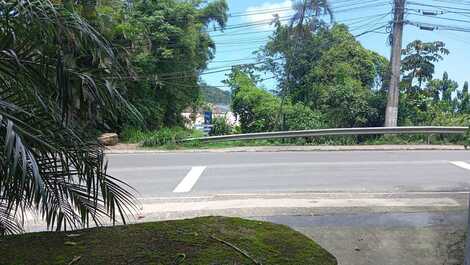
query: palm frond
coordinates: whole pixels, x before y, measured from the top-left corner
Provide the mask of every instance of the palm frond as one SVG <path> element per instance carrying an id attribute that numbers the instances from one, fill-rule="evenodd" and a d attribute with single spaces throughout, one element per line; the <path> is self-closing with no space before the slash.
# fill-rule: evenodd
<path id="1" fill-rule="evenodd" d="M 294 3 L 293 8 L 295 12 L 290 20 L 290 28 L 293 29 L 295 28 L 297 32 L 307 29 L 314 32 L 322 26 L 326 25 L 326 22 L 322 20 L 322 16 L 329 16 L 329 23 L 334 23 L 334 13 L 329 0 L 299 0 Z"/>
<path id="2" fill-rule="evenodd" d="M 32 0 L 26 1 L 1 1 L 0 27 L 0 234 L 18 232 L 21 228 L 21 212 L 32 210 L 39 213 L 51 229 L 61 230 L 86 226 L 92 223 L 99 225 L 107 219 L 125 222 L 127 217 L 135 211 L 134 197 L 129 187 L 107 174 L 103 149 L 94 138 L 85 132 L 77 117 L 77 102 L 96 105 L 100 115 L 110 115 L 122 110 L 135 111 L 120 95 L 112 80 L 119 79 L 120 68 L 110 45 L 100 34 L 76 14 L 60 7 L 52 5 L 49 1 Z M 79 61 L 83 58 L 91 62 L 86 64 Z"/>

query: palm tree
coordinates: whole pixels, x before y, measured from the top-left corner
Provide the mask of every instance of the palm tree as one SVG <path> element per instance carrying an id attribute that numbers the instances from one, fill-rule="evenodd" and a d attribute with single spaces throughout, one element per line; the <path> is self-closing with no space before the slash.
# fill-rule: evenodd
<path id="1" fill-rule="evenodd" d="M 82 16 L 87 19 L 88 22 L 93 21 L 95 20 L 97 16 L 97 12 L 96 8 L 97 4 L 97 0 L 81 0 L 80 3 L 81 4 L 83 9 L 82 12 Z"/>
<path id="2" fill-rule="evenodd" d="M 83 227 L 92 224 L 100 225 L 108 218 L 114 222 L 120 219 L 123 223 L 135 209 L 133 196 L 128 186 L 107 174 L 102 147 L 81 126 L 78 120 L 81 108 L 77 106 L 77 101 L 95 104 L 101 116 L 111 115 L 123 107 L 130 109 L 113 85 L 117 76 L 110 73 L 119 73 L 113 51 L 107 41 L 79 16 L 64 5 L 53 4 L 47 0 L 13 0 L 0 2 L 0 80 L 0 234 L 8 234 L 22 231 L 23 212 L 37 212 L 47 223 L 48 227 L 58 230 Z M 94 69 L 80 68 L 80 58 L 88 58 L 91 52 L 94 61 L 99 61 L 99 68 Z"/>
<path id="3" fill-rule="evenodd" d="M 332 8 L 330 4 L 329 0 L 300 0 L 294 3 L 294 9 L 295 12 L 291 19 L 290 27 L 299 29 L 306 26 L 310 31 L 314 32 L 322 25 L 324 24 L 324 21 L 319 17 L 324 16 L 329 16 L 329 22 L 332 23 L 334 22 L 334 17 Z"/>

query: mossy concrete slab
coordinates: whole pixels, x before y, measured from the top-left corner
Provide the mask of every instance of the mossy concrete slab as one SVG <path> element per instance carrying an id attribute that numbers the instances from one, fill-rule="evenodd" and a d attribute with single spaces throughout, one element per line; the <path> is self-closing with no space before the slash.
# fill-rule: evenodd
<path id="1" fill-rule="evenodd" d="M 192 219 L 137 224 L 122 226 L 88 229 L 66 233 L 62 232 L 51 232 L 31 233 L 0 238 L 0 264 L 71 264 L 77 265 L 84 264 L 91 264 L 95 265 L 104 264 L 158 264 L 162 265 L 179 264 L 203 265 L 218 264 L 255 264 L 255 260 L 261 264 L 272 265 L 278 264 L 287 265 L 332 265 L 337 264 L 336 259 L 329 253 L 309 238 L 285 226 L 266 222 L 245 220 L 238 218 L 212 217 L 203 217 Z M 249 257 L 245 256 L 242 252 L 246 253 Z"/>

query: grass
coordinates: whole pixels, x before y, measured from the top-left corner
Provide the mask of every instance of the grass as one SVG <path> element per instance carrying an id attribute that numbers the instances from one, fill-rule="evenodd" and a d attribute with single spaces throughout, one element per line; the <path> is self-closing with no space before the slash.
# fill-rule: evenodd
<path id="1" fill-rule="evenodd" d="M 148 223 L 102 228 L 87 229 L 72 232 L 78 236 L 70 237 L 72 233 L 56 232 L 46 232 L 0 237 L 0 264 L 30 264 L 41 265 L 68 264 L 75 259 L 74 265 L 87 264 L 132 264 L 138 265 L 143 264 L 168 265 L 185 264 L 190 265 L 255 264 L 254 260 L 264 265 L 331 265 L 337 264 L 336 259 L 317 244 L 305 236 L 285 226 L 265 222 L 244 220 L 239 218 L 211 217 L 202 217 L 193 219 Z M 250 258 L 243 256 L 241 252 L 246 252 Z"/>
<path id="2" fill-rule="evenodd" d="M 151 131 L 143 131 L 138 129 L 132 128 L 125 129 L 120 136 L 122 142 L 129 143 L 138 143 L 144 147 L 167 146 L 175 145 L 181 140 L 188 138 L 202 137 L 203 133 L 197 130 L 189 130 L 184 128 L 178 127 L 172 128 L 163 128 L 159 130 Z"/>
<path id="3" fill-rule="evenodd" d="M 147 147 L 167 150 L 188 149 L 215 149 L 239 147 L 273 146 L 284 146 L 288 145 L 303 146 L 317 146 L 321 145 L 325 146 L 358 145 L 382 145 L 386 144 L 403 145 L 407 145 L 411 144 L 415 145 L 424 144 L 452 144 L 463 145 L 462 137 L 453 136 L 445 137 L 437 135 L 429 137 L 422 135 L 404 135 L 404 136 L 370 137 L 331 137 L 321 137 L 308 140 L 304 139 L 268 140 L 251 140 L 237 141 L 215 142 L 192 142 L 176 144 L 176 143 L 169 144 L 158 146 L 147 146 Z"/>
<path id="4" fill-rule="evenodd" d="M 223 142 L 201 142 L 195 141 L 191 142 L 181 143 L 181 140 L 188 138 L 194 138 L 203 136 L 202 132 L 195 130 L 190 130 L 177 127 L 175 128 L 164 128 L 157 131 L 149 131 L 145 132 L 133 129 L 125 130 L 121 135 L 122 141 L 129 143 L 139 143 L 141 147 L 167 150 L 184 149 L 209 149 L 238 147 L 255 146 L 276 146 L 291 145 L 306 146 L 329 145 L 372 145 L 395 144 L 455 144 L 464 145 L 464 136 L 450 135 L 393 135 L 383 136 L 379 135 L 357 136 L 328 136 L 312 138 L 283 139 L 263 140 L 229 141 Z"/>

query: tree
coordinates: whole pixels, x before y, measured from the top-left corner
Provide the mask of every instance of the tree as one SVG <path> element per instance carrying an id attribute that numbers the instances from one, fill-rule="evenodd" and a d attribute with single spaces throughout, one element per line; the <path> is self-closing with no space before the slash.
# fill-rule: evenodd
<path id="1" fill-rule="evenodd" d="M 408 89 L 413 91 L 413 82 L 416 77 L 418 81 L 418 87 L 414 91 L 421 89 L 422 83 L 432 79 L 434 73 L 435 63 L 443 60 L 443 55 L 449 54 L 449 50 L 445 48 L 445 43 L 441 41 L 429 42 L 423 42 L 419 40 L 416 40 L 408 44 L 406 48 L 402 50 L 402 54 L 404 57 L 402 60 L 402 67 L 401 71 L 405 74 L 404 80 L 408 83 Z"/>
<path id="2" fill-rule="evenodd" d="M 231 73 L 230 78 L 227 82 L 232 88 L 232 110 L 239 117 L 242 134 L 243 133 L 264 132 L 276 130 L 276 118 L 278 114 L 279 107 L 281 103 L 280 99 L 271 94 L 263 89 L 257 88 L 253 80 L 245 73 L 238 70 L 236 70 Z"/>
<path id="3" fill-rule="evenodd" d="M 124 223 L 127 215 L 133 208 L 133 197 L 123 183 L 107 174 L 103 151 L 93 135 L 82 126 L 76 100 L 92 102 L 100 109 L 99 115 L 108 115 L 119 112 L 120 108 L 131 110 L 110 81 L 118 78 L 113 71 L 116 62 L 113 50 L 106 39 L 74 12 L 70 2 L 54 5 L 46 1 L 35 0 L 25 1 L 16 0 L 0 2 L 0 52 L 0 143 L 2 147 L 0 153 L 0 234 L 21 232 L 21 219 L 25 211 L 37 211 L 50 227 L 58 230 L 86 226 L 92 223 L 99 225 L 108 217 L 114 222 L 120 217 Z M 94 68 L 95 76 L 75 65 L 76 60 L 89 55 L 93 53 L 101 68 Z"/>
<path id="4" fill-rule="evenodd" d="M 426 89 L 431 97 L 433 98 L 433 103 L 439 107 L 441 111 L 446 112 L 454 112 L 456 109 L 456 105 L 452 99 L 452 95 L 458 87 L 458 83 L 450 79 L 447 72 L 444 72 L 442 79 L 434 79 L 429 82 Z"/>
<path id="5" fill-rule="evenodd" d="M 241 130 L 243 133 L 264 132 L 278 130 L 300 130 L 322 128 L 325 124 L 323 115 L 318 112 L 313 111 L 308 107 L 300 103 L 292 104 L 289 100 L 285 101 L 281 112 L 280 107 L 282 103 L 280 98 L 260 88 L 256 87 L 254 80 L 251 79 L 249 75 L 239 70 L 233 70 L 227 83 L 232 87 L 232 106 L 233 112 L 240 118 Z M 275 123 L 278 119 L 282 122 L 279 124 Z"/>
<path id="6" fill-rule="evenodd" d="M 320 27 L 326 23 L 321 19 L 321 16 L 329 16 L 329 22 L 332 23 L 334 22 L 334 17 L 332 8 L 330 4 L 329 0 L 299 0 L 295 2 L 293 7 L 295 12 L 291 19 L 290 27 L 299 30 L 303 30 L 307 29 L 314 33 Z"/>
<path id="7" fill-rule="evenodd" d="M 287 104 L 283 114 L 283 126 L 282 130 L 304 130 L 325 128 L 325 124 L 326 124 L 324 115 L 322 113 L 313 111 L 308 107 L 300 103 L 298 103 L 293 105 Z"/>
<path id="8" fill-rule="evenodd" d="M 221 28 L 226 25 L 228 5 L 224 0 L 220 0 L 208 2 L 200 0 L 190 1 L 166 0 L 156 1 L 136 0 L 132 2 L 132 8 L 127 8 L 121 1 L 121 7 L 119 11 L 112 9 L 100 9 L 103 13 L 116 18 L 113 24 L 111 35 L 113 45 L 123 47 L 125 52 L 130 55 L 125 60 L 132 70 L 129 75 L 125 97 L 143 114 L 145 123 L 143 127 L 150 129 L 182 125 L 183 120 L 180 114 L 186 107 L 194 105 L 200 97 L 199 75 L 206 69 L 208 61 L 214 57 L 215 45 L 208 33 L 209 26 L 213 23 Z M 121 124 L 129 126 L 138 126 L 140 125 L 124 115 Z"/>
<path id="9" fill-rule="evenodd" d="M 457 97 L 459 101 L 459 107 L 458 109 L 460 113 L 463 113 L 470 114 L 470 105 L 469 86 L 468 81 L 465 81 L 461 92 L 458 92 Z"/>
<path id="10" fill-rule="evenodd" d="M 329 113 L 328 125 L 332 127 L 347 126 L 361 126 L 379 123 L 374 118 L 383 118 L 375 114 L 378 110 L 367 105 L 373 96 L 383 85 L 388 69 L 388 61 L 384 57 L 361 46 L 344 25 L 334 25 L 331 29 L 325 28 L 320 29 L 314 34 L 296 39 L 292 37 L 292 33 L 286 26 L 278 25 L 271 41 L 267 43 L 261 55 L 262 60 L 266 62 L 264 69 L 272 72 L 278 79 L 278 93 L 282 96 L 286 95 L 293 104 L 301 103 L 309 107 L 316 112 Z M 357 119 L 348 115 L 357 115 Z M 338 102 L 339 98 L 345 102 Z"/>

